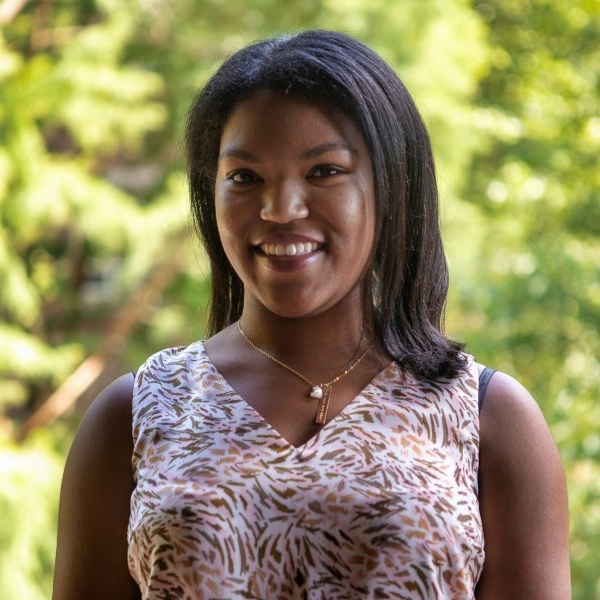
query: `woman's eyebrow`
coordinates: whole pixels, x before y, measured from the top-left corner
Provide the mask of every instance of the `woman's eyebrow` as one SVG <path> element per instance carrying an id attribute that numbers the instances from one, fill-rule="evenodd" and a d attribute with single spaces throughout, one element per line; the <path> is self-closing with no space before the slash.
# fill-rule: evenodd
<path id="1" fill-rule="evenodd" d="M 248 161 L 249 162 L 258 163 L 259 159 L 251 153 L 244 150 L 238 147 L 226 147 L 219 155 L 219 160 L 230 157 L 237 158 Z"/>
<path id="2" fill-rule="evenodd" d="M 299 157 L 302 159 L 318 157 L 331 151 L 345 151 L 353 155 L 357 155 L 358 151 L 348 144 L 341 142 L 327 142 L 300 152 Z M 256 163 L 261 162 L 255 155 L 241 148 L 233 146 L 234 147 L 226 147 L 219 155 L 219 160 L 230 157 L 244 160 L 249 162 Z"/>
<path id="3" fill-rule="evenodd" d="M 357 155 L 358 151 L 348 144 L 341 142 L 327 142 L 329 143 L 324 143 L 299 153 L 301 158 L 312 158 L 317 157 L 330 151 L 340 150 L 348 152 L 353 155 Z"/>

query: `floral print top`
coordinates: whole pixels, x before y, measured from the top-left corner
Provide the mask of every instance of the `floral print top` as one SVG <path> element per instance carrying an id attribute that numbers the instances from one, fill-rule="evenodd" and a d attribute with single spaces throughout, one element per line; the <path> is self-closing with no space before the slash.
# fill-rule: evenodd
<path id="1" fill-rule="evenodd" d="M 267 600 L 400 598 L 445 599 L 472 598 L 484 561 L 483 535 L 478 503 L 478 444 L 477 367 L 470 356 L 467 372 L 459 378 L 433 382 L 416 379 L 392 362 L 308 442 L 296 448 L 287 442 L 250 405 L 235 392 L 209 359 L 201 341 L 188 347 L 163 350 L 150 358 L 137 373 L 133 401 L 133 466 L 135 482 L 128 533 L 130 570 L 146 599 L 254 599 Z"/>

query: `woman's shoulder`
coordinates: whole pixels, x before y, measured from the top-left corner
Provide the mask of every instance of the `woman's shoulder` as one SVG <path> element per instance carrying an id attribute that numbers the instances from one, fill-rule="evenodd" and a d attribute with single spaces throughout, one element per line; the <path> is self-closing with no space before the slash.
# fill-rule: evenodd
<path id="1" fill-rule="evenodd" d="M 504 440 L 508 436 L 517 434 L 520 429 L 532 426 L 548 429 L 546 423 L 538 404 L 526 388 L 515 378 L 501 371 L 484 367 L 483 365 L 477 363 L 480 383 L 486 386 L 480 416 L 482 429 L 489 426 L 489 433 L 493 436 L 491 441 L 496 437 Z"/>
<path id="2" fill-rule="evenodd" d="M 144 372 L 149 369 L 155 371 L 160 371 L 172 369 L 173 367 L 184 366 L 189 363 L 206 357 L 205 343 L 204 340 L 198 340 L 186 346 L 177 346 L 165 348 L 155 352 L 146 359 L 135 372 L 136 374 L 140 371 Z"/>
<path id="3" fill-rule="evenodd" d="M 486 562 L 477 598 L 494 598 L 498 597 L 527 598 L 532 597 L 563 598 L 568 598 L 568 519 L 565 477 L 558 451 L 542 412 L 531 394 L 514 378 L 498 370 L 489 381 L 480 415 L 480 448 L 479 491 L 480 505 L 486 539 Z"/>
<path id="4" fill-rule="evenodd" d="M 120 377 L 107 386 L 92 403 L 83 418 L 76 436 L 76 439 L 81 447 L 81 452 L 91 452 L 95 449 L 108 458 L 122 450 L 126 452 L 130 450 L 131 444 L 132 403 L 134 384 L 134 377 L 131 372 Z"/>
<path id="5" fill-rule="evenodd" d="M 525 387 L 513 377 L 501 371 L 488 370 L 486 374 L 490 378 L 485 382 L 486 388 L 480 414 L 481 446 L 483 452 L 487 452 L 503 461 L 512 457 L 516 462 L 526 457 L 521 456 L 528 445 L 536 445 L 540 451 L 555 451 L 555 445 L 539 405 Z M 481 365 L 477 365 L 481 377 L 486 369 Z"/>
<path id="6" fill-rule="evenodd" d="M 85 482 L 87 493 L 102 496 L 116 486 L 122 489 L 127 488 L 133 483 L 131 460 L 133 446 L 132 429 L 132 406 L 134 382 L 133 373 L 128 373 L 115 380 L 98 395 L 86 412 L 77 431 L 67 459 L 65 474 L 66 479 L 71 478 L 76 481 Z"/>
<path id="7" fill-rule="evenodd" d="M 67 459 L 62 485 L 58 527 L 58 545 L 54 583 L 54 595 L 61 598 L 139 597 L 127 569 L 126 555 L 127 551 L 126 533 L 129 516 L 129 500 L 134 486 L 131 462 L 133 444 L 131 430 L 132 418 L 131 413 L 134 379 L 130 372 L 111 383 L 96 399 L 87 411 L 76 434 Z"/>

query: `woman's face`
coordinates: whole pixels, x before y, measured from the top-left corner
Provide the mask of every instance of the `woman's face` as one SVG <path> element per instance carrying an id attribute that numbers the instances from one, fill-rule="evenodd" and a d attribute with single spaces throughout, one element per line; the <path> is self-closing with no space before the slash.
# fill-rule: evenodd
<path id="1" fill-rule="evenodd" d="M 344 301 L 355 307 L 362 307 L 364 277 L 369 268 L 374 241 L 375 217 L 373 176 L 369 157 L 361 134 L 349 119 L 333 108 L 268 90 L 259 90 L 237 104 L 225 124 L 222 135 L 215 188 L 217 224 L 224 249 L 230 262 L 244 284 L 246 309 L 255 301 L 275 314 L 289 318 L 310 316 L 321 313 Z"/>

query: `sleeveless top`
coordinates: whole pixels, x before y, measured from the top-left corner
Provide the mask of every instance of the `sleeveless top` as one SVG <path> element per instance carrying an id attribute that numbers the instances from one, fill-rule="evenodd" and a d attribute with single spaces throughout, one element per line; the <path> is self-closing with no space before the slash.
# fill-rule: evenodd
<path id="1" fill-rule="evenodd" d="M 432 382 L 417 380 L 392 361 L 344 409 L 307 442 L 295 448 L 238 395 L 210 361 L 201 341 L 186 348 L 167 349 L 152 356 L 137 372 L 133 398 L 134 480 L 128 535 L 128 566 L 145 599 L 257 599 L 261 600 L 401 598 L 442 599 L 471 599 L 484 563 L 483 534 L 478 503 L 478 380 L 476 363 L 469 356 L 467 373 L 458 378 Z"/>

